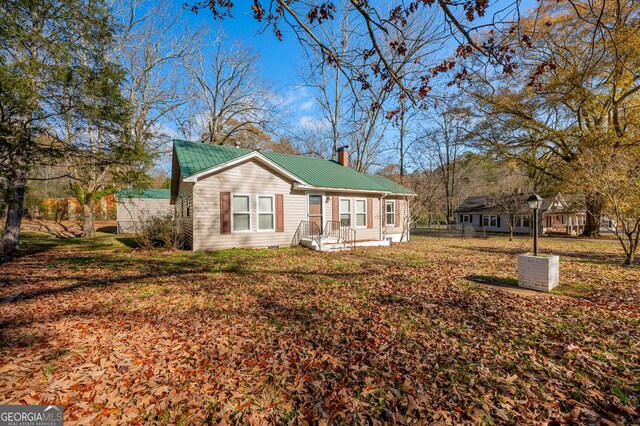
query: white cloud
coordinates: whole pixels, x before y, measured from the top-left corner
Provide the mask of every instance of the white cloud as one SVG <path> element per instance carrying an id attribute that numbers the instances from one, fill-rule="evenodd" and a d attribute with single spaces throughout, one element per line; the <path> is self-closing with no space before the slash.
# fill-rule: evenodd
<path id="1" fill-rule="evenodd" d="M 298 108 L 301 111 L 308 111 L 314 108 L 315 103 L 313 99 L 309 99 L 301 103 Z"/>
<path id="2" fill-rule="evenodd" d="M 299 126 L 306 130 L 322 131 L 327 129 L 330 127 L 330 123 L 326 120 L 307 115 L 304 115 L 299 118 L 298 122 Z"/>
<path id="3" fill-rule="evenodd" d="M 280 105 L 283 107 L 287 107 L 293 111 L 309 111 L 315 108 L 315 101 L 308 87 L 300 85 L 296 85 L 282 96 L 280 100 Z"/>

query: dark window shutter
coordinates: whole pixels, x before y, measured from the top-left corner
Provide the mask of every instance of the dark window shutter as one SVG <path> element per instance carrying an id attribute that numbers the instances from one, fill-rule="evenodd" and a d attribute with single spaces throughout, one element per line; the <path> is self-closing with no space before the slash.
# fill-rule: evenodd
<path id="1" fill-rule="evenodd" d="M 373 228 L 373 199 L 368 197 L 367 202 L 367 228 Z"/>
<path id="2" fill-rule="evenodd" d="M 395 227 L 399 227 L 401 226 L 400 217 L 400 200 L 396 200 L 395 203 Z"/>
<path id="3" fill-rule="evenodd" d="M 499 214 L 497 216 L 497 227 L 500 228 L 501 226 L 501 222 L 500 218 L 501 218 Z"/>
<path id="4" fill-rule="evenodd" d="M 231 212 L 230 210 L 231 196 L 229 192 L 220 192 L 220 234 L 227 234 L 231 233 Z"/>
<path id="5" fill-rule="evenodd" d="M 284 232 L 284 209 L 283 194 L 275 194 L 276 224 L 276 232 Z"/>
<path id="6" fill-rule="evenodd" d="M 479 225 L 482 226 L 483 226 L 483 216 L 481 215 L 479 215 Z"/>
<path id="7" fill-rule="evenodd" d="M 338 222 L 340 221 L 339 210 L 339 197 L 337 196 L 333 196 L 332 199 L 332 221 Z"/>

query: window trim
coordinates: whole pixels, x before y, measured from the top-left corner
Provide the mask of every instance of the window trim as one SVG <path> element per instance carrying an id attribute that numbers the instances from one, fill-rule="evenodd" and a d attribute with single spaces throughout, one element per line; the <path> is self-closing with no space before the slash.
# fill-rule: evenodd
<path id="1" fill-rule="evenodd" d="M 348 197 L 339 197 L 339 221 L 341 224 L 341 226 L 347 226 L 351 227 L 353 222 L 352 201 L 352 199 Z M 349 224 L 347 225 L 343 225 L 342 222 L 342 215 L 348 213 L 349 215 Z M 342 201 L 344 200 L 349 202 L 349 211 L 343 211 L 342 208 Z"/>
<path id="2" fill-rule="evenodd" d="M 518 217 L 518 227 L 523 228 L 531 228 L 532 226 L 532 216 L 530 215 L 524 214 L 520 214 Z M 526 223 L 528 220 L 528 226 Z"/>
<path id="3" fill-rule="evenodd" d="M 461 214 L 462 218 L 461 219 L 462 223 L 471 223 L 472 219 L 470 214 Z M 466 217 L 466 221 L 465 219 Z"/>
<path id="4" fill-rule="evenodd" d="M 496 214 L 493 214 L 489 215 L 483 215 L 482 218 L 482 227 L 494 228 L 498 227 L 497 223 L 497 219 L 498 215 Z M 485 225 L 485 220 L 487 221 L 487 225 Z"/>
<path id="5" fill-rule="evenodd" d="M 396 227 L 395 218 L 396 214 L 395 213 L 396 204 L 395 200 L 385 200 L 385 225 L 388 226 Z M 387 209 L 387 205 L 388 206 L 390 205 L 392 206 L 392 210 L 390 213 Z M 388 214 L 392 214 L 393 219 L 390 223 Z"/>
<path id="6" fill-rule="evenodd" d="M 230 202 L 231 224 L 231 233 L 244 233 L 253 231 L 252 220 L 252 199 L 251 194 L 245 193 L 231 193 Z M 243 197 L 248 197 L 249 201 L 249 212 L 248 210 L 249 218 L 249 229 L 243 230 L 234 230 L 234 215 L 236 214 L 234 210 L 234 196 Z M 247 212 L 240 212 L 239 214 L 247 214 Z"/>
<path id="7" fill-rule="evenodd" d="M 256 194 L 256 213 L 257 215 L 256 232 L 275 232 L 276 226 L 276 205 L 275 194 Z M 260 229 L 260 214 L 271 214 L 273 219 L 272 223 L 273 227 L 270 229 Z M 272 212 L 261 212 L 260 209 L 260 201 L 259 203 L 260 198 L 270 198 L 272 201 Z"/>
<path id="8" fill-rule="evenodd" d="M 366 198 L 354 198 L 354 215 L 355 219 L 354 228 L 367 228 L 368 222 L 367 224 L 368 208 L 368 202 Z M 357 210 L 357 206 L 359 200 L 364 202 L 364 211 L 359 213 Z M 358 215 L 364 215 L 364 225 L 359 225 L 357 224 L 358 220 Z"/>

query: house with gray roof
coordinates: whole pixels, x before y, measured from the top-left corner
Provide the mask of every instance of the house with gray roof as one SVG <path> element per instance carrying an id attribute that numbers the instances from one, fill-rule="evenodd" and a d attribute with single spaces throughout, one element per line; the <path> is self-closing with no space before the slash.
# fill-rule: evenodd
<path id="1" fill-rule="evenodd" d="M 415 193 L 385 177 L 360 173 L 348 166 L 348 153 L 345 146 L 338 151 L 338 161 L 176 140 L 173 149 L 170 203 L 175 207 L 176 220 L 190 248 L 194 250 L 212 250 L 230 248 L 257 248 L 301 244 L 317 250 L 335 250 L 363 245 L 387 245 L 409 239 L 409 200 Z"/>
<path id="2" fill-rule="evenodd" d="M 481 231 L 501 233 L 510 233 L 510 223 L 514 234 L 532 234 L 533 219 L 532 210 L 528 208 L 526 201 L 529 194 L 515 194 L 507 197 L 499 197 L 491 195 L 479 195 L 466 198 L 455 211 L 457 223 L 465 227 L 471 227 L 477 231 Z M 568 202 L 561 193 L 544 198 L 539 213 L 539 234 L 558 234 L 577 235 L 581 233 L 584 228 L 586 214 L 579 204 L 572 201 Z"/>

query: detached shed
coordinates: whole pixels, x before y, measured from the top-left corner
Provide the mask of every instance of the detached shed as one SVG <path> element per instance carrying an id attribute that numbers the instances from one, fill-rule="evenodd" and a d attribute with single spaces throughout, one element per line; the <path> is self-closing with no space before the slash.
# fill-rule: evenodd
<path id="1" fill-rule="evenodd" d="M 169 215 L 174 215 L 174 207 L 170 203 L 170 190 L 166 189 L 150 189 L 141 191 L 128 189 L 116 194 L 117 204 L 117 231 L 119 234 L 134 233 L 138 232 L 141 228 L 145 221 L 153 217 Z"/>

